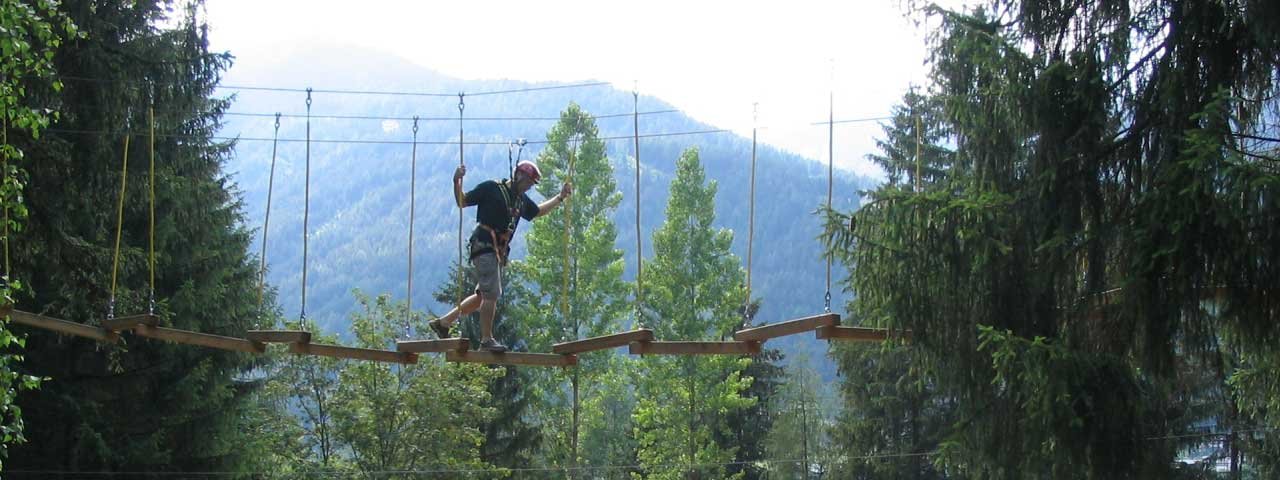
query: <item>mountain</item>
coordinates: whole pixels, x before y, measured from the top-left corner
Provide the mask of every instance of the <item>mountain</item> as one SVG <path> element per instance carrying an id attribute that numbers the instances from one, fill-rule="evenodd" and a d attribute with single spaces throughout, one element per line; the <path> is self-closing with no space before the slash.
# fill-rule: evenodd
<path id="1" fill-rule="evenodd" d="M 327 330 L 345 332 L 346 314 L 356 307 L 350 289 L 404 298 L 406 290 L 412 120 L 313 118 L 310 123 L 311 143 L 301 142 L 307 135 L 306 118 L 286 117 L 281 119 L 267 243 L 268 283 L 277 290 L 286 316 L 297 316 L 300 309 L 305 164 L 309 154 L 310 168 L 307 316 Z M 430 295 L 446 277 L 449 264 L 457 258 L 458 216 L 450 197 L 450 178 L 458 162 L 458 97 L 323 93 L 326 89 L 417 92 L 485 92 L 557 85 L 506 80 L 466 80 L 451 78 L 400 59 L 367 51 L 303 50 L 270 67 L 250 70 L 233 68 L 223 85 L 313 87 L 312 116 L 420 117 L 418 136 L 413 305 L 440 313 L 449 307 L 432 301 Z M 827 164 L 761 144 L 757 152 L 756 215 L 752 294 L 764 300 L 755 322 L 775 322 L 823 311 L 825 263 L 820 256 L 819 221 L 813 210 L 826 202 Z M 570 101 L 597 115 L 631 113 L 633 94 L 606 85 L 465 97 L 465 117 L 534 117 L 548 120 L 474 120 L 463 123 L 466 142 L 494 142 L 490 145 L 466 145 L 467 188 L 484 179 L 505 177 L 508 163 L 508 142 L 519 137 L 539 141 Z M 652 255 L 651 235 L 662 220 L 676 160 L 685 147 L 698 147 L 709 178 L 718 182 L 717 223 L 736 232 L 733 251 L 746 262 L 751 139 L 728 133 L 641 138 L 641 228 L 646 256 Z M 234 99 L 220 134 L 240 138 L 228 170 L 243 195 L 248 224 L 262 233 L 271 165 L 273 117 L 241 115 L 237 113 L 306 114 L 305 93 L 227 88 L 221 91 Z M 626 252 L 628 280 L 635 278 L 635 172 L 631 115 L 598 119 L 601 137 L 626 137 L 606 142 L 624 198 L 616 216 L 618 247 Z M 639 116 L 641 134 L 701 131 L 715 128 L 676 112 Z M 834 180 L 835 207 L 847 210 L 858 204 L 858 191 L 870 187 L 874 181 L 838 170 Z M 804 335 L 770 343 L 786 353 L 810 352 L 809 358 L 823 358 L 827 345 Z M 640 112 L 676 109 L 656 98 L 640 96 Z M 835 284 L 832 293 L 832 310 L 840 312 L 848 296 Z M 536 156 L 541 145 L 531 144 L 523 151 L 525 160 Z M 523 239 L 517 234 L 513 258 L 523 256 Z M 845 269 L 837 264 L 832 271 L 834 282 L 845 275 Z M 473 226 L 474 212 L 467 211 L 464 234 Z M 406 143 L 329 143 L 333 140 Z"/>

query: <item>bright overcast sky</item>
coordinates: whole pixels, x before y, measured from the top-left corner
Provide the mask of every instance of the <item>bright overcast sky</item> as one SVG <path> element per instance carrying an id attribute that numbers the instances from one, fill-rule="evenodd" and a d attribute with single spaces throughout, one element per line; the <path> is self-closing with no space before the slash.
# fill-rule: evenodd
<path id="1" fill-rule="evenodd" d="M 579 1 L 446 1 L 209 0 L 206 5 L 213 49 L 235 54 L 238 68 L 252 69 L 304 44 L 347 45 L 376 49 L 448 75 L 462 78 L 573 82 L 600 80 L 667 101 L 696 119 L 749 136 L 753 123 L 752 104 L 758 102 L 761 141 L 822 161 L 827 159 L 827 127 L 808 125 L 828 118 L 828 95 L 833 93 L 836 120 L 885 116 L 909 85 L 924 82 L 925 34 L 902 13 L 900 0 L 826 1 L 791 0 L 755 1 L 654 0 L 641 2 Z M 879 178 L 879 170 L 864 159 L 880 130 L 874 122 L 835 126 L 836 165 Z"/>

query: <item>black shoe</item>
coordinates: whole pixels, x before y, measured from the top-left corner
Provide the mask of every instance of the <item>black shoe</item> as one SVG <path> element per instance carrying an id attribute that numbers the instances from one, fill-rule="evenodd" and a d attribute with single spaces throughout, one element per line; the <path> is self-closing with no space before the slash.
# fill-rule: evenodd
<path id="1" fill-rule="evenodd" d="M 481 342 L 481 348 L 487 351 L 494 353 L 504 353 L 509 349 L 505 346 L 494 339 L 490 338 Z"/>
<path id="2" fill-rule="evenodd" d="M 429 326 L 439 339 L 451 338 L 449 328 L 443 326 L 439 320 L 436 319 L 429 322 Z"/>

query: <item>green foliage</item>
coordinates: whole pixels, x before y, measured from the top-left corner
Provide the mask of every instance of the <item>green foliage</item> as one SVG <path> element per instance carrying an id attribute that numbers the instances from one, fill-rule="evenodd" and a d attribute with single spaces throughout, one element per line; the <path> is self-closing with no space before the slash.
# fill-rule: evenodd
<path id="1" fill-rule="evenodd" d="M 16 0 L 2 0 L 0 4 L 0 66 L 0 118 L 3 140 L 0 144 L 0 156 L 3 160 L 0 173 L 0 206 L 4 211 L 3 219 L 4 269 L 0 274 L 0 305 L 12 305 L 15 291 L 22 288 L 21 282 L 11 276 L 10 259 L 10 235 L 20 231 L 27 212 L 22 193 L 24 171 L 21 165 L 24 155 L 21 149 L 10 143 L 10 128 L 16 129 L 14 137 L 39 138 L 41 132 L 58 113 L 32 103 L 26 94 L 27 85 L 40 88 L 58 89 L 62 86 L 55 76 L 54 53 L 64 40 L 78 36 L 75 25 L 65 16 L 57 12 L 53 2 L 39 2 L 33 5 Z M 24 337 L 10 330 L 7 316 L 0 317 L 0 369 L 0 471 L 4 468 L 9 445 L 25 442 L 22 408 L 15 403 L 18 393 L 36 389 L 44 379 L 17 371 L 24 358 L 19 352 L 27 345 Z"/>
<path id="2" fill-rule="evenodd" d="M 749 480 L 768 477 L 767 465 L 758 462 L 771 458 L 765 450 L 767 436 L 774 426 L 775 410 L 782 401 L 775 399 L 786 380 L 784 376 L 787 369 L 809 369 L 809 360 L 801 354 L 793 359 L 785 370 L 781 363 L 785 357 L 780 349 L 764 348 L 760 354 L 753 356 L 752 361 L 743 372 L 742 376 L 751 378 L 750 386 L 742 392 L 743 396 L 755 399 L 755 403 L 747 408 L 731 412 L 727 417 L 728 431 L 717 436 L 717 442 L 724 445 L 733 445 L 737 447 L 734 464 L 729 466 L 728 473 L 744 472 L 744 479 Z"/>
<path id="3" fill-rule="evenodd" d="M 765 457 L 773 462 L 767 465 L 768 475 L 780 478 L 810 478 L 813 472 L 827 472 L 828 465 L 823 460 L 829 458 L 833 452 L 856 452 L 860 450 L 831 448 L 828 434 L 829 416 L 824 409 L 822 382 L 814 370 L 798 365 L 788 371 L 776 396 L 770 399 L 769 409 L 773 416 L 773 423 L 764 442 Z M 844 475 L 837 475 L 838 478 L 849 478 Z"/>
<path id="4" fill-rule="evenodd" d="M 498 477 L 503 473 L 480 458 L 485 432 L 479 427 L 495 419 L 488 387 L 503 371 L 472 364 L 449 365 L 437 356 L 421 356 L 417 364 L 405 366 L 308 356 L 295 356 L 280 360 L 268 375 L 258 400 L 264 405 L 263 430 L 277 442 L 266 454 L 274 472 L 284 478 L 320 472 L 338 472 L 358 478 L 384 478 L 389 471 L 491 470 Z M 392 304 L 386 295 L 371 298 L 355 292 L 362 311 L 351 318 L 352 347 L 386 349 L 402 331 L 405 314 L 404 304 Z M 313 342 L 337 343 L 337 339 L 313 332 Z M 415 314 L 414 327 L 425 332 L 425 322 Z"/>
<path id="5" fill-rule="evenodd" d="M 884 345 L 853 345 L 836 348 L 835 355 L 841 366 L 842 377 L 839 414 L 829 432 L 834 451 L 845 452 L 830 463 L 829 473 L 836 478 L 908 478 L 931 479 L 945 478 L 943 470 L 936 467 L 933 460 L 940 443 L 955 419 L 956 403 L 941 393 L 926 363 L 920 361 L 919 351 L 894 344 Z"/>
<path id="6" fill-rule="evenodd" d="M 696 150 L 688 149 L 678 160 L 665 222 L 654 235 L 655 254 L 645 271 L 647 326 L 653 328 L 657 338 L 691 340 L 728 336 L 741 322 L 741 309 L 745 295 L 745 275 L 736 257 L 728 252 L 732 237 L 731 232 L 713 227 L 716 183 L 707 181 Z M 752 360 L 730 356 L 682 357 L 650 357 L 640 360 L 635 377 L 638 401 L 633 418 L 641 471 L 632 475 L 638 478 L 744 478 L 743 470 L 730 474 L 727 464 L 733 462 L 738 447 L 716 441 L 730 437 L 729 415 L 754 406 L 757 399 L 743 395 L 753 380 L 742 374 Z"/>
<path id="7" fill-rule="evenodd" d="M 1176 2 L 1156 0 L 1114 5 L 998 0 L 964 13 L 927 6 L 920 13 L 941 20 L 931 37 L 930 86 L 905 96 L 873 159 L 886 168 L 892 180 L 874 191 L 857 214 L 826 212 L 828 250 L 852 269 L 846 285 L 857 294 L 850 315 L 862 324 L 911 330 L 915 345 L 909 356 L 841 354 L 841 371 L 851 372 L 870 361 L 904 362 L 910 382 L 888 388 L 889 397 L 907 399 L 923 393 L 923 404 L 949 406 L 920 417 L 933 427 L 914 451 L 940 446 L 937 469 L 980 478 L 1164 478 L 1191 473 L 1174 465 L 1181 451 L 1206 443 L 1201 435 L 1185 435 L 1206 424 L 1240 432 L 1261 421 L 1249 377 L 1280 339 L 1274 320 L 1276 297 L 1269 292 L 1280 277 L 1280 230 L 1273 218 L 1280 212 L 1274 142 L 1279 41 L 1266 18 L 1276 18 L 1274 2 Z M 1234 433 L 1219 448 L 1235 473 L 1243 460 L 1268 465 L 1266 453 L 1242 460 Z M 880 390 L 844 388 L 850 405 L 873 405 Z M 856 429 L 882 439 L 893 438 L 898 426 L 863 424 Z M 1232 391 L 1225 384 L 1236 364 L 1244 366 Z"/>
<path id="8" fill-rule="evenodd" d="M 586 466 L 607 466 L 634 465 L 636 461 L 637 441 L 634 435 L 633 415 L 638 402 L 633 380 L 637 373 L 634 360 L 618 354 L 607 354 L 604 364 L 599 366 L 602 372 L 595 375 L 587 391 L 592 394 L 584 397 L 581 403 L 581 447 L 582 464 Z M 614 478 L 621 470 L 599 470 L 608 478 Z M 580 361 L 587 355 L 579 356 Z"/>
<path id="9" fill-rule="evenodd" d="M 1250 424 L 1257 427 L 1252 431 L 1247 429 L 1238 437 L 1247 456 L 1257 459 L 1257 478 L 1271 478 L 1280 473 L 1280 396 L 1280 355 L 1273 352 L 1258 352 L 1245 359 L 1244 363 L 1234 371 L 1228 381 L 1238 402 L 1236 407 Z"/>

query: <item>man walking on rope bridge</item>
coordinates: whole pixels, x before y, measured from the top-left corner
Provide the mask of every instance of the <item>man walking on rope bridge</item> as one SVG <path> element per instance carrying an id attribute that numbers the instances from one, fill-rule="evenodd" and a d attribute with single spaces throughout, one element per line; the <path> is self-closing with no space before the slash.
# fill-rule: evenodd
<path id="1" fill-rule="evenodd" d="M 531 221 L 554 210 L 572 191 L 572 183 L 566 182 L 556 196 L 539 204 L 534 203 L 525 193 L 541 179 L 541 172 L 533 162 L 524 161 L 517 164 L 511 180 L 482 182 L 469 192 L 463 193 L 462 180 L 466 172 L 465 166 L 459 166 L 455 172 L 453 189 L 460 208 L 477 206 L 476 217 L 478 224 L 469 240 L 470 260 L 477 283 L 475 292 L 440 318 L 428 323 L 439 338 L 450 338 L 449 330 L 461 314 L 470 314 L 479 308 L 481 315 L 481 347 L 488 351 L 502 353 L 508 348 L 493 338 L 493 326 L 497 300 L 501 295 L 502 270 L 507 265 L 511 239 L 521 218 Z"/>

